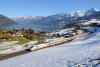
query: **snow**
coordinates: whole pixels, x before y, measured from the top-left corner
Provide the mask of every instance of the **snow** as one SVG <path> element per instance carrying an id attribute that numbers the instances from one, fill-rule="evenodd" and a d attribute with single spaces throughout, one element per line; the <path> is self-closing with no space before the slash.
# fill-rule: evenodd
<path id="1" fill-rule="evenodd" d="M 96 12 L 99 12 L 100 10 L 96 8 L 91 8 L 91 9 L 85 12 L 87 16 L 88 16 Z"/>
<path id="2" fill-rule="evenodd" d="M 79 17 L 83 17 L 85 14 L 85 12 L 83 11 L 78 11 L 74 12 L 72 16 Z"/>
<path id="3" fill-rule="evenodd" d="M 16 52 L 23 50 L 25 50 L 21 47 L 23 46 L 19 46 L 15 48 L 14 48 L 1 51 L 0 50 L 0 54 L 10 54 Z"/>
<path id="4" fill-rule="evenodd" d="M 1 47 L 6 46 L 18 43 L 18 41 L 6 41 L 8 42 L 4 42 L 0 43 L 0 47 L 3 46 Z"/>
<path id="5" fill-rule="evenodd" d="M 12 44 L 14 44 L 18 42 L 19 41 L 8 41 L 10 42 L 5 42 L 1 43 L 5 46 L 4 47 L 8 47 L 9 44 L 10 46 L 9 47 L 11 48 L 4 50 L 0 51 L 0 54 L 9 54 L 14 52 L 21 51 L 25 49 L 30 48 L 30 47 L 35 45 L 37 42 L 38 41 L 30 41 L 29 43 L 22 45 L 17 45 L 13 46 Z M 5 44 L 6 44 L 7 45 L 5 45 Z M 2 46 L 2 45 L 1 44 L 1 46 Z M 26 45 L 27 45 L 27 46 L 26 47 Z"/>
<path id="6" fill-rule="evenodd" d="M 72 30 L 75 28 L 71 28 L 67 29 L 64 29 L 57 32 L 55 33 L 61 35 L 66 34 L 72 32 Z"/>
<path id="7" fill-rule="evenodd" d="M 62 37 L 59 37 L 61 38 L 56 38 L 50 39 L 46 39 L 45 42 L 49 42 L 56 41 L 60 41 L 66 38 Z"/>
<path id="8" fill-rule="evenodd" d="M 32 41 L 28 43 L 26 44 L 35 44 L 39 41 Z"/>
<path id="9" fill-rule="evenodd" d="M 100 32 L 96 32 L 95 34 L 90 35 L 85 38 L 79 40 L 75 40 L 71 42 L 66 43 L 62 45 L 48 48 L 42 49 L 37 51 L 31 52 L 27 54 L 22 55 L 8 59 L 1 61 L 0 62 L 0 67 L 78 67 L 78 65 L 81 65 L 81 67 L 100 67 L 100 63 L 98 61 L 94 61 L 92 60 L 100 57 Z"/>

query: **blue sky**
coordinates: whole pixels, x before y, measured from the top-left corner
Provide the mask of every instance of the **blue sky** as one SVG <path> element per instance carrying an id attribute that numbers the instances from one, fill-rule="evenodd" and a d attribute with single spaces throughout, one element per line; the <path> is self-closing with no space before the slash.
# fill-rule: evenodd
<path id="1" fill-rule="evenodd" d="M 55 14 L 60 13 L 67 12 L 65 13 L 74 11 L 79 10 L 85 10 L 89 9 L 93 7 L 98 8 L 100 9 L 100 0 L 0 0 L 0 14 L 3 14 L 9 17 L 24 16 L 30 15 L 37 16 L 46 16 Z"/>

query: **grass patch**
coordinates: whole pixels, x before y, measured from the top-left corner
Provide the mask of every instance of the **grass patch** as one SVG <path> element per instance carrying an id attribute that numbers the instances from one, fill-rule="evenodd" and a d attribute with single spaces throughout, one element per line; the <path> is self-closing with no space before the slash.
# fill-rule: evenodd
<path id="1" fill-rule="evenodd" d="M 0 43 L 5 42 L 4 40 L 0 40 Z"/>
<path id="2" fill-rule="evenodd" d="M 19 43 L 17 44 L 22 45 L 27 43 L 31 40 L 25 38 L 19 37 L 14 36 L 16 37 L 11 37 L 10 40 L 13 41 L 19 41 Z"/>

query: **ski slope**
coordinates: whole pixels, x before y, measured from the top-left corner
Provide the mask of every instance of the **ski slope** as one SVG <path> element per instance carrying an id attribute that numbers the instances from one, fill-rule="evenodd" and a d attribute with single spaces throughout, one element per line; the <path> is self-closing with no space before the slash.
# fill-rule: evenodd
<path id="1" fill-rule="evenodd" d="M 98 30 L 97 32 L 79 40 L 80 39 L 76 40 L 72 41 L 73 42 L 66 43 L 62 45 L 48 48 L 42 49 L 37 51 L 31 52 L 27 54 L 22 55 L 8 59 L 1 61 L 0 62 L 0 67 L 78 67 L 76 66 L 81 65 L 81 67 L 100 67 L 100 61 L 94 61 L 94 59 L 96 59 L 100 57 L 100 33 Z"/>

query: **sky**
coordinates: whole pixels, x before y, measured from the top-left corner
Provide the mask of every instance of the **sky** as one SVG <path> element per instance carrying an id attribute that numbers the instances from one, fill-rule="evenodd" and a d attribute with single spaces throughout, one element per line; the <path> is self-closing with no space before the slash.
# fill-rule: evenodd
<path id="1" fill-rule="evenodd" d="M 59 13 L 68 13 L 79 10 L 87 10 L 91 8 L 96 8 L 100 9 L 100 0 L 0 0 L 0 14 L 2 14 L 9 17 L 25 16 L 31 16 L 29 15 L 38 16 L 47 16 Z"/>

